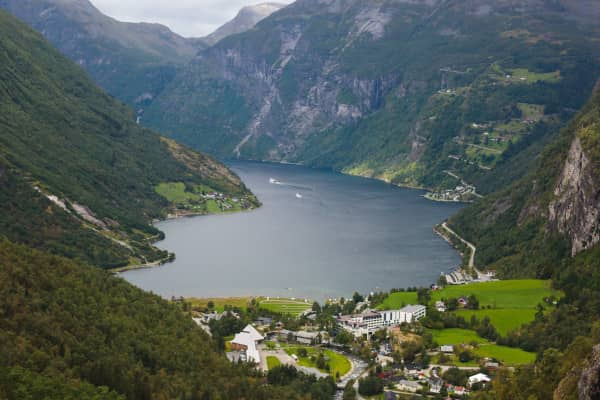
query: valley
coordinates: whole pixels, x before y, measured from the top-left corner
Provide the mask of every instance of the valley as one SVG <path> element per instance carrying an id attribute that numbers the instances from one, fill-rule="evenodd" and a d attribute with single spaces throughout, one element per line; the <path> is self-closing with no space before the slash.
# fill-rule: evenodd
<path id="1" fill-rule="evenodd" d="M 100 12 L 100 0 L 0 0 L 0 257 L 0 400 L 152 400 L 177 399 L 306 400 L 355 399 L 595 400 L 600 390 L 600 6 L 595 0 L 299 0 L 286 4 L 271 3 L 218 7 L 205 0 L 183 7 L 183 0 L 172 0 L 161 21 L 173 21 L 173 28 L 145 21 L 156 10 L 149 2 L 140 15 L 121 21 Z M 189 39 L 174 33 L 185 23 L 198 29 L 204 22 L 221 27 L 209 35 Z M 113 7 L 127 7 L 129 0 L 120 0 Z M 207 14 L 191 15 L 204 5 Z"/>

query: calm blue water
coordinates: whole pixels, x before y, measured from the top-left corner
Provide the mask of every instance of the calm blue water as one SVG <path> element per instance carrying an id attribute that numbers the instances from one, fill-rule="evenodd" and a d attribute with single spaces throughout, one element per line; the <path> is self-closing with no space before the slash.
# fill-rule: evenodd
<path id="1" fill-rule="evenodd" d="M 142 288 L 164 296 L 234 296 L 259 295 L 305 297 L 322 300 L 328 297 L 349 296 L 356 290 L 365 293 L 375 290 L 434 283 L 440 273 L 460 264 L 459 256 L 432 231 L 433 226 L 459 210 L 460 205 L 429 202 L 422 198 L 423 191 L 398 188 L 378 181 L 342 175 L 337 173 L 298 166 L 244 162 L 233 162 L 231 166 L 265 205 L 252 212 L 215 216 L 204 216 L 161 222 L 157 227 L 166 233 L 166 239 L 157 246 L 178 254 L 175 262 L 159 268 L 130 271 L 121 276 Z M 280 180 L 283 185 L 269 184 L 270 177 Z"/>

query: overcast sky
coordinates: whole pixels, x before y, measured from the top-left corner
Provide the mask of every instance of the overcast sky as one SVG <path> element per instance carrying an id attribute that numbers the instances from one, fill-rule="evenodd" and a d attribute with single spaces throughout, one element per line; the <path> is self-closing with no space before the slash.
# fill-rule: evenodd
<path id="1" fill-rule="evenodd" d="M 269 1 L 289 4 L 293 0 L 156 0 L 91 0 L 94 5 L 104 13 L 121 21 L 138 22 L 157 22 L 165 25 L 178 34 L 189 37 L 200 37 L 211 33 L 220 26 L 234 17 L 243 6 L 251 5 Z"/>

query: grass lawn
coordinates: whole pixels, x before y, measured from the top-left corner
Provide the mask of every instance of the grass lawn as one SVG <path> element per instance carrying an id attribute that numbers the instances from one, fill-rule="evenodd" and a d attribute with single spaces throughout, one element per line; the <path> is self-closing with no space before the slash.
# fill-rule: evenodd
<path id="1" fill-rule="evenodd" d="M 468 330 L 464 329 L 454 328 L 449 329 L 437 330 L 430 330 L 431 334 L 432 333 L 434 341 L 435 341 L 440 345 L 453 345 L 468 344 L 472 342 L 483 343 L 489 343 L 486 339 L 479 337 L 475 331 Z"/>
<path id="2" fill-rule="evenodd" d="M 312 308 L 312 303 L 298 300 L 286 299 L 274 299 L 272 298 L 268 300 L 264 299 L 259 300 L 259 304 L 260 308 L 274 312 L 284 314 L 289 314 L 295 316 L 297 316 L 306 311 Z"/>
<path id="3" fill-rule="evenodd" d="M 215 307 L 214 309 L 219 312 L 223 312 L 226 305 L 243 309 L 245 309 L 250 301 L 250 297 L 230 297 L 226 298 L 186 298 L 185 300 L 191 303 L 193 307 L 200 307 L 202 308 L 207 307 L 208 302 L 211 301 L 214 303 Z"/>
<path id="4" fill-rule="evenodd" d="M 494 344 L 489 344 L 487 345 L 482 345 L 476 350 L 476 354 L 482 357 L 494 358 L 503 362 L 509 365 L 513 365 L 528 364 L 534 362 L 536 357 L 536 353 L 530 353 L 520 349 L 496 345 Z"/>
<path id="5" fill-rule="evenodd" d="M 473 294 L 477 297 L 480 303 L 480 307 L 484 307 L 489 305 L 493 308 L 516 309 L 533 309 L 547 297 L 551 296 L 560 297 L 561 293 L 550 288 L 550 281 L 536 280 L 504 280 L 502 281 L 497 281 L 455 286 L 450 285 L 441 290 L 432 293 L 432 301 L 439 300 L 443 298 L 448 298 L 466 296 Z"/>
<path id="6" fill-rule="evenodd" d="M 329 374 L 334 377 L 339 372 L 340 378 L 350 371 L 351 367 L 351 361 L 343 355 L 335 352 L 328 349 L 324 349 L 324 355 L 329 358 L 330 369 Z M 295 354 L 298 358 L 298 365 L 308 367 L 316 368 L 316 363 L 309 358 L 312 356 L 318 356 L 320 349 L 311 347 L 295 346 L 285 347 L 286 353 L 290 355 Z M 300 357 L 297 351 L 301 348 L 305 348 L 307 351 L 307 357 Z M 328 373 L 325 370 L 321 370 L 321 372 Z"/>
<path id="7" fill-rule="evenodd" d="M 208 213 L 214 214 L 222 212 L 221 208 L 215 200 L 207 200 L 206 203 L 206 209 Z"/>
<path id="8" fill-rule="evenodd" d="M 488 316 L 492 324 L 501 335 L 504 336 L 509 332 L 519 328 L 524 324 L 528 323 L 534 320 L 536 311 L 535 309 L 488 309 L 484 310 L 478 310 L 474 311 L 470 310 L 461 310 L 456 312 L 456 315 L 463 316 L 468 322 L 473 314 L 480 320 L 484 319 L 485 316 Z"/>
<path id="9" fill-rule="evenodd" d="M 395 292 L 397 293 L 392 293 L 387 297 L 379 308 L 382 309 L 399 309 L 403 307 L 403 305 L 413 304 L 417 303 L 417 292 Z"/>
<path id="10" fill-rule="evenodd" d="M 455 345 L 468 344 L 472 342 L 477 342 L 479 347 L 475 350 L 475 354 L 480 357 L 485 357 L 494 358 L 508 365 L 515 365 L 531 363 L 535 360 L 535 353 L 531 353 L 515 348 L 501 346 L 491 343 L 486 339 L 480 337 L 473 331 L 461 329 L 445 329 L 443 330 L 431 330 L 434 340 L 440 345 Z M 473 362 L 467 363 L 453 362 L 451 364 L 462 366 L 473 366 Z"/>
<path id="11" fill-rule="evenodd" d="M 471 367 L 479 369 L 479 364 L 476 360 L 462 363 L 454 354 L 445 354 L 446 358 L 450 360 L 441 364 L 439 360 L 439 355 L 432 356 L 431 362 L 432 364 L 447 365 L 451 365 L 459 367 Z"/>
<path id="12" fill-rule="evenodd" d="M 186 189 L 185 184 L 181 182 L 168 182 L 164 183 L 161 183 L 155 187 L 155 191 L 160 195 L 168 200 L 173 203 L 184 203 L 188 201 L 197 201 L 201 198 L 198 194 L 187 192 Z"/>
<path id="13" fill-rule="evenodd" d="M 277 357 L 273 356 L 268 356 L 267 359 L 267 366 L 269 370 L 278 366 L 282 364 L 281 363 Z"/>

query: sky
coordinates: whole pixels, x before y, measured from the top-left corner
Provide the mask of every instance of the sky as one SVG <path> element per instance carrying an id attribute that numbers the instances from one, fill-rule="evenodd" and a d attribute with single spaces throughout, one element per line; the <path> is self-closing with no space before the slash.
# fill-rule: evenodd
<path id="1" fill-rule="evenodd" d="M 242 7 L 269 1 L 289 4 L 293 0 L 154 0 L 91 0 L 94 5 L 105 14 L 122 21 L 135 22 L 156 22 L 167 26 L 176 33 L 188 37 L 201 37 L 211 33 L 224 23 L 232 19 Z"/>

